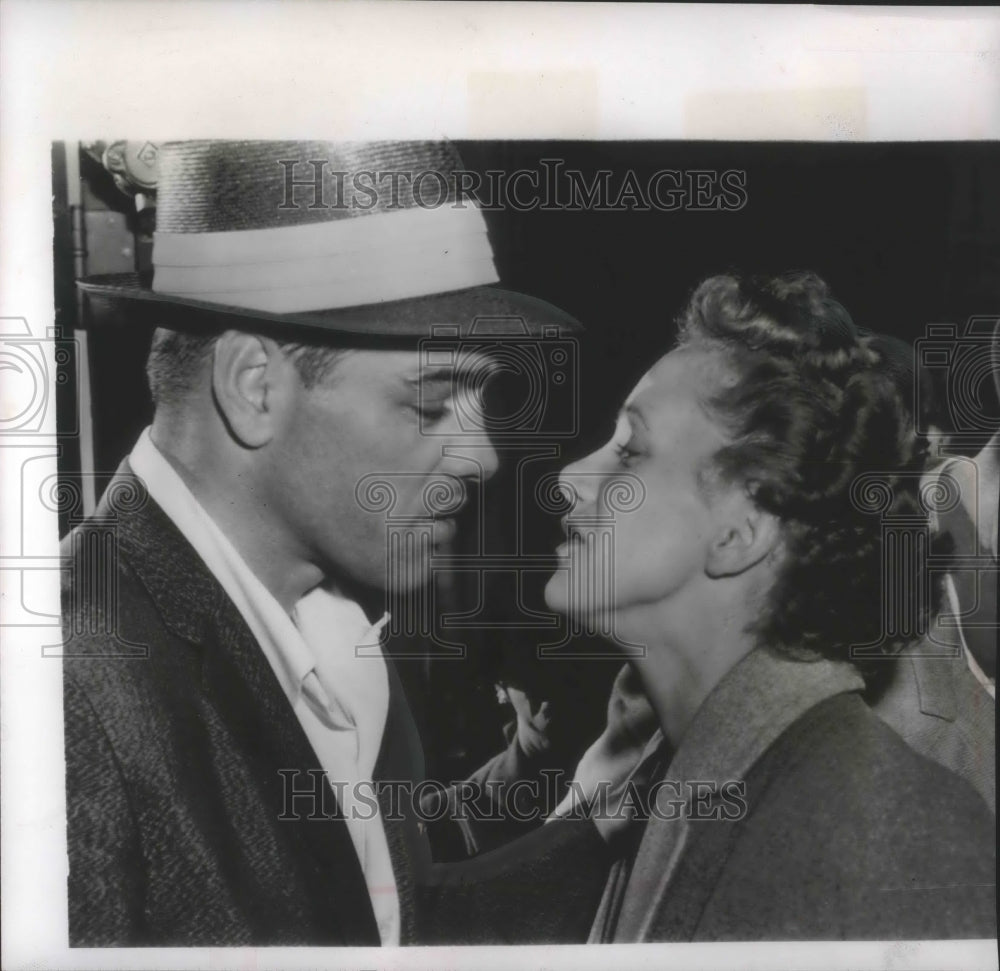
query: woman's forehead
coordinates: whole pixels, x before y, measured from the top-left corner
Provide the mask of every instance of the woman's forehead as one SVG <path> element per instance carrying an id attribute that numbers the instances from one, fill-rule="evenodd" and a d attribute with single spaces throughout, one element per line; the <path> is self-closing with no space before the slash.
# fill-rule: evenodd
<path id="1" fill-rule="evenodd" d="M 686 441 L 695 452 L 717 448 L 722 442 L 721 432 L 706 414 L 700 397 L 706 389 L 706 382 L 712 381 L 713 362 L 706 352 L 683 349 L 664 356 L 638 383 L 625 404 L 626 412 L 639 418 L 646 427 L 652 440 L 673 450 Z"/>
<path id="2" fill-rule="evenodd" d="M 678 399 L 692 397 L 697 390 L 702 389 L 706 381 L 718 376 L 719 366 L 716 356 L 705 350 L 688 348 L 679 348 L 668 353 L 659 359 L 634 387 L 627 400 L 627 405 L 652 404 L 666 398 Z"/>

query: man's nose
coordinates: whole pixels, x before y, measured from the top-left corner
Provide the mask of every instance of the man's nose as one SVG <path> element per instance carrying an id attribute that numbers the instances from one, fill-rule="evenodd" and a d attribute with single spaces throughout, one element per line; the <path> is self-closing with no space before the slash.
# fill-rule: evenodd
<path id="1" fill-rule="evenodd" d="M 475 478 L 484 483 L 496 473 L 499 463 L 498 454 L 491 440 L 485 435 L 464 435 L 445 447 L 445 457 L 449 472 L 462 478 Z"/>

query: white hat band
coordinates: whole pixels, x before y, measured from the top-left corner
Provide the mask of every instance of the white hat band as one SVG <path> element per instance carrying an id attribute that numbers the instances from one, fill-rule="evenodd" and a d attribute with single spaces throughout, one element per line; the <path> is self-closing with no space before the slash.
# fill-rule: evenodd
<path id="1" fill-rule="evenodd" d="M 307 225 L 212 233 L 155 233 L 153 291 L 276 313 L 329 309 L 404 299 L 497 283 L 498 277 L 482 214 L 476 207 L 461 208 L 413 209 L 384 212 Z"/>

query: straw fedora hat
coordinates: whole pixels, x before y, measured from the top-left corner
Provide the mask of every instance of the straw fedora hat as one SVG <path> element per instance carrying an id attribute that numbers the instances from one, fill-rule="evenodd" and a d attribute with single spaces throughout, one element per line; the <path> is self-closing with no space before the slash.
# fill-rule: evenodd
<path id="1" fill-rule="evenodd" d="M 156 214 L 151 281 L 133 273 L 96 276 L 77 281 L 91 300 L 142 312 L 161 326 L 244 326 L 304 330 L 345 338 L 397 339 L 429 336 L 434 324 L 458 325 L 465 334 L 477 317 L 519 319 L 530 335 L 569 334 L 582 329 L 576 319 L 542 300 L 494 286 L 499 281 L 483 216 L 474 200 L 460 193 L 461 161 L 453 145 L 439 142 L 185 141 L 162 144 L 156 158 Z"/>

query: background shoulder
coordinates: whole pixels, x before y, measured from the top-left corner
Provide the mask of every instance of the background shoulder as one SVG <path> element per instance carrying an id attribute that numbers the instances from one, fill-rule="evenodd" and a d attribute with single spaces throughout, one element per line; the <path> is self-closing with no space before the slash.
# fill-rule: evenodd
<path id="1" fill-rule="evenodd" d="M 995 859 L 995 819 L 983 798 L 964 778 L 915 751 L 873 713 L 857 695 L 840 695 L 821 704 L 783 735 L 750 774 L 747 781 L 751 813 L 788 821 L 788 837 L 813 845 L 812 855 L 825 854 L 831 866 L 875 876 L 880 869 L 887 880 L 895 873 L 910 882 L 919 872 L 939 878 L 981 870 L 981 862 Z"/>

